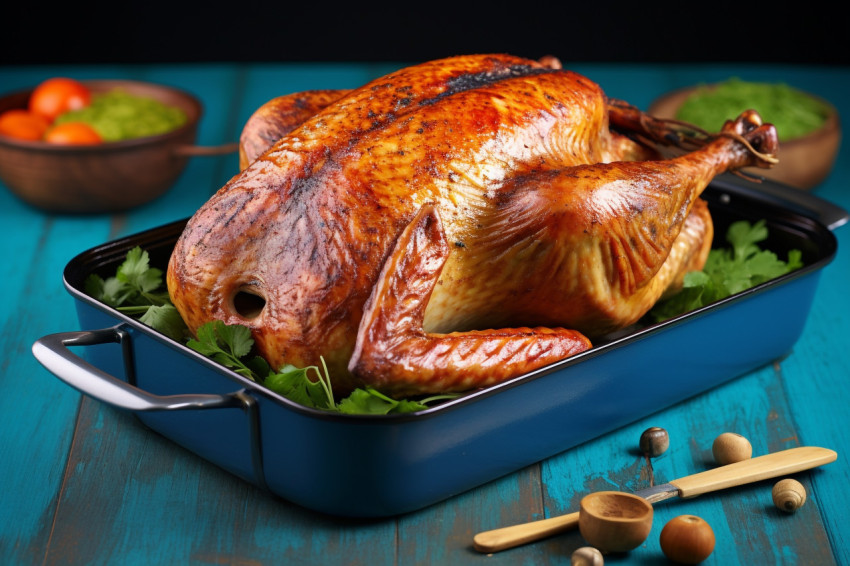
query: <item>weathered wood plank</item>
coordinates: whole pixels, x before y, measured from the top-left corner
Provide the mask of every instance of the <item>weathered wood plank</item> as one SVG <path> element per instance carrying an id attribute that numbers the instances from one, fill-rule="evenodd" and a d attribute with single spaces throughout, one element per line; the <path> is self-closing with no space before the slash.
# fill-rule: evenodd
<path id="1" fill-rule="evenodd" d="M 543 548 L 531 546 L 515 549 L 511 553 L 483 554 L 475 550 L 472 543 L 474 535 L 481 531 L 501 526 L 517 520 L 527 521 L 542 518 L 542 495 L 540 485 L 540 467 L 536 464 L 418 512 L 399 518 L 398 564 L 443 564 L 447 565 L 484 564 L 492 565 L 525 563 L 543 565 L 551 563 Z"/>

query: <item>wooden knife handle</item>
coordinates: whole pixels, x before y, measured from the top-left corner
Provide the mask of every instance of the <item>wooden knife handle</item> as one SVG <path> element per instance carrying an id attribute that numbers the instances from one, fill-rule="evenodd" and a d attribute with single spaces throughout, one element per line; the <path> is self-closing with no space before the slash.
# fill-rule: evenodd
<path id="1" fill-rule="evenodd" d="M 668 482 L 680 490 L 680 497 L 693 497 L 706 493 L 762 480 L 791 474 L 835 461 L 838 453 L 829 449 L 812 446 L 803 446 L 761 456 L 712 469 Z"/>

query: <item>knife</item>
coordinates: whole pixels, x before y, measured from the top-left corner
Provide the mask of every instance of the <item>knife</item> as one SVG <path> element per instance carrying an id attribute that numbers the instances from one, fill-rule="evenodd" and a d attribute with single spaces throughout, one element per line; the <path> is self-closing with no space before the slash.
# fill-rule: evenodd
<path id="1" fill-rule="evenodd" d="M 809 446 L 789 449 L 722 466 L 634 492 L 651 503 L 655 503 L 675 497 L 688 498 L 723 489 L 794 473 L 832 462 L 837 459 L 837 453 L 831 449 Z M 473 540 L 475 549 L 483 553 L 493 553 L 511 548 L 570 530 L 578 526 L 579 512 L 478 533 Z"/>

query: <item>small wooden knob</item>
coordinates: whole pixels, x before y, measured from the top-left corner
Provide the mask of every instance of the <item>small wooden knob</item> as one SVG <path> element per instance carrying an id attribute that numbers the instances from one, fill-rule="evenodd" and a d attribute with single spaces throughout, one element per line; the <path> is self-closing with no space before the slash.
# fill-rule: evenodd
<path id="1" fill-rule="evenodd" d="M 718 436 L 715 440 L 712 447 L 712 451 L 715 461 L 721 465 L 725 465 L 749 459 L 752 457 L 752 448 L 751 444 L 746 438 L 739 434 L 730 432 L 725 432 Z"/>
<path id="2" fill-rule="evenodd" d="M 669 447 L 669 436 L 666 430 L 660 427 L 650 427 L 643 432 L 640 438 L 639 444 L 641 452 L 645 455 L 653 458 L 657 457 L 666 451 Z"/>
<path id="3" fill-rule="evenodd" d="M 604 559 L 602 553 L 596 548 L 588 546 L 581 547 L 572 553 L 571 558 L 571 566 L 604 566 Z"/>
<path id="4" fill-rule="evenodd" d="M 775 506 L 785 512 L 792 513 L 804 505 L 806 500 L 806 491 L 804 486 L 796 480 L 792 479 L 783 479 L 775 484 L 772 490 L 772 498 Z"/>

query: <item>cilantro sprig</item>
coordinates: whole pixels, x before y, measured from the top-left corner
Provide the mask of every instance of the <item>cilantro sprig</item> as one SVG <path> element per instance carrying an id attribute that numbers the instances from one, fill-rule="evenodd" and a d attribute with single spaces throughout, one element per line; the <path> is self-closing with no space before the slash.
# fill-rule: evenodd
<path id="1" fill-rule="evenodd" d="M 768 231 L 764 219 L 754 223 L 739 221 L 731 224 L 727 230 L 726 240 L 730 247 L 711 250 L 702 271 L 693 271 L 685 274 L 682 291 L 659 303 L 650 311 L 649 316 L 657 322 L 697 309 L 795 270 L 803 266 L 801 252 L 795 249 L 788 252 L 787 260 L 783 261 L 774 252 L 760 248 L 758 244 L 768 238 Z"/>

